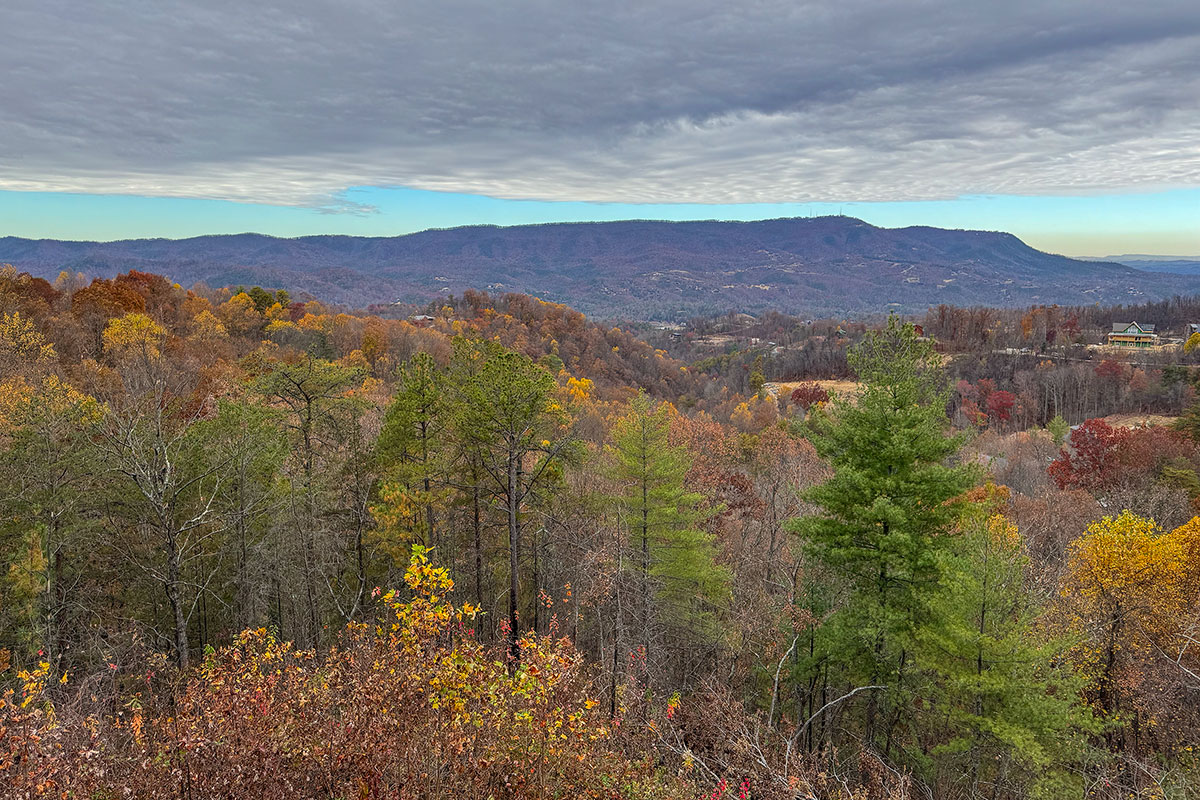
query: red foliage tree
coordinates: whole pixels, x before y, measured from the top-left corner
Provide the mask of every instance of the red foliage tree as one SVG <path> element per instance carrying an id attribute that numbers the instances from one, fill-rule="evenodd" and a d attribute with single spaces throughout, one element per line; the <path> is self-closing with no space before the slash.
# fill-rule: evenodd
<path id="1" fill-rule="evenodd" d="M 1131 429 L 1118 447 L 1118 461 L 1123 472 L 1153 475 L 1165 464 L 1172 461 L 1191 460 L 1195 457 L 1195 446 L 1185 433 L 1162 426 L 1154 426 Z"/>
<path id="2" fill-rule="evenodd" d="M 974 400 L 969 398 L 963 398 L 960 408 L 962 414 L 967 423 L 976 427 L 981 428 L 986 424 L 987 418 L 984 412 L 980 410 L 978 403 Z"/>
<path id="3" fill-rule="evenodd" d="M 1080 324 L 1078 314 L 1072 311 L 1066 318 L 1062 324 L 1062 331 L 1072 343 L 1080 336 Z"/>
<path id="4" fill-rule="evenodd" d="M 1119 483 L 1152 479 L 1165 463 L 1195 459 L 1195 445 L 1182 433 L 1160 426 L 1131 429 L 1113 427 L 1101 419 L 1092 419 L 1075 429 L 1068 439 L 1068 444 L 1047 470 L 1061 488 L 1081 488 L 1091 491 L 1109 490 Z"/>
<path id="5" fill-rule="evenodd" d="M 986 403 L 989 417 L 996 422 L 1006 422 L 1010 420 L 1016 403 L 1016 397 L 1010 392 L 1002 390 L 990 393 L 987 397 Z"/>
<path id="6" fill-rule="evenodd" d="M 1047 471 L 1061 489 L 1076 488 L 1095 490 L 1107 488 L 1116 480 L 1119 464 L 1118 448 L 1129 435 L 1128 429 L 1113 427 L 1102 419 L 1090 419 L 1070 433 L 1067 445 L 1050 465 Z"/>
<path id="7" fill-rule="evenodd" d="M 1104 359 L 1095 369 L 1095 373 L 1097 377 L 1120 382 L 1125 380 L 1127 375 L 1127 368 L 1125 364 L 1111 359 Z"/>
<path id="8" fill-rule="evenodd" d="M 818 403 L 828 402 L 830 398 L 829 392 L 819 385 L 814 383 L 803 383 L 794 390 L 791 395 L 791 401 L 795 404 L 800 406 L 806 411 Z"/>

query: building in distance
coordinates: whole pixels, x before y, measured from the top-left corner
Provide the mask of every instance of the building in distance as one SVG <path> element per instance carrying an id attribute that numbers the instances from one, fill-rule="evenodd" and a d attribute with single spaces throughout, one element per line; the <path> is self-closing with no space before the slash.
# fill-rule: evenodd
<path id="1" fill-rule="evenodd" d="M 1127 323 L 1114 322 L 1108 337 L 1108 344 L 1115 346 L 1139 348 L 1143 347 L 1152 347 L 1159 344 L 1159 338 L 1155 330 L 1156 326 L 1152 324 L 1140 324 L 1135 321 Z"/>

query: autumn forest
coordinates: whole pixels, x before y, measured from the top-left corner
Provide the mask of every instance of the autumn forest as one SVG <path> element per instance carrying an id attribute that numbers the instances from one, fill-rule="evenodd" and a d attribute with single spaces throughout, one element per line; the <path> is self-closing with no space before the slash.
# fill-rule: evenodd
<path id="1" fill-rule="evenodd" d="M 933 308 L 923 315 L 808 320 L 776 313 L 699 317 L 684 324 L 604 323 L 525 294 L 468 292 L 421 306 L 342 307 L 261 287 L 188 287 L 136 270 L 108 279 L 64 272 L 55 282 L 0 268 L 0 795 L 17 798 L 681 798 L 879 798 L 1195 798 L 1200 790 L 1200 339 L 1130 355 L 1101 346 L 1113 319 L 1148 319 L 1177 330 L 1200 319 L 1200 304 L 1185 297 L 1141 307 Z"/>

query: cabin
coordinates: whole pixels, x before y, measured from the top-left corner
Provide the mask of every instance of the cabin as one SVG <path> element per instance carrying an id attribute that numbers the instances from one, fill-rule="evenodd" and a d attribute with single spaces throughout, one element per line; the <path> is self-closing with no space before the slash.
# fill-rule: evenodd
<path id="1" fill-rule="evenodd" d="M 417 327 L 423 328 L 428 327 L 435 321 L 435 317 L 422 314 L 410 317 L 410 322 Z"/>
<path id="2" fill-rule="evenodd" d="M 1115 346 L 1140 348 L 1156 346 L 1159 342 L 1159 337 L 1155 331 L 1156 325 L 1143 325 L 1134 321 L 1127 323 L 1112 323 L 1112 329 L 1108 335 L 1108 344 Z"/>

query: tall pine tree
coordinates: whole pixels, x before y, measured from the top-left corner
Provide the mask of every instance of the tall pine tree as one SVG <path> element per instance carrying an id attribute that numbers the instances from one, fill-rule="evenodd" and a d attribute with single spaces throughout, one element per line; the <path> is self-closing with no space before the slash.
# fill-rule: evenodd
<path id="1" fill-rule="evenodd" d="M 567 416 L 554 396 L 556 386 L 553 376 L 523 353 L 508 350 L 497 342 L 456 338 L 450 374 L 455 387 L 452 415 L 455 437 L 492 504 L 503 511 L 506 520 L 508 560 L 508 644 L 513 665 L 519 661 L 520 613 L 525 552 L 528 548 L 526 527 L 527 506 L 536 499 L 537 494 L 560 478 L 560 462 L 572 454 L 574 438 L 566 427 Z M 537 580 L 533 580 L 528 607 L 537 601 Z"/>
<path id="2" fill-rule="evenodd" d="M 886 687 L 867 690 L 862 732 L 868 744 L 885 752 L 890 748 L 890 734 L 904 708 L 906 674 L 913 670 L 914 633 L 931 618 L 943 574 L 947 534 L 961 513 L 955 501 L 974 481 L 972 469 L 947 464 L 960 446 L 960 439 L 946 435 L 949 422 L 945 411 L 949 391 L 932 343 L 918 339 L 912 326 L 890 317 L 886 330 L 871 333 L 850 353 L 849 360 L 862 386 L 856 397 L 835 399 L 828 415 L 815 415 L 810 421 L 811 441 L 835 471 L 831 479 L 807 491 L 807 499 L 820 509 L 820 514 L 798 520 L 793 527 L 802 536 L 808 554 L 840 580 L 847 602 L 826 622 L 829 656 L 842 670 L 851 687 Z"/>
<path id="3" fill-rule="evenodd" d="M 711 536 L 700 527 L 711 512 L 702 508 L 703 496 L 684 488 L 684 479 L 692 463 L 684 447 L 672 446 L 668 440 L 670 408 L 664 404 L 654 408 L 643 392 L 632 401 L 629 412 L 614 427 L 612 448 L 613 476 L 622 488 L 615 500 L 628 534 L 629 554 L 627 562 L 637 576 L 640 638 L 649 658 L 656 632 L 674 628 L 677 640 L 709 639 L 714 634 L 715 612 L 729 594 L 729 572 L 716 563 L 716 549 Z"/>
<path id="4" fill-rule="evenodd" d="M 929 681 L 919 712 L 909 715 L 909 726 L 922 734 L 911 739 L 922 746 L 910 748 L 909 762 L 919 765 L 936 795 L 983 795 L 1055 797 L 1082 794 L 1071 766 L 1086 752 L 1087 732 L 1096 730 L 1096 720 L 1081 701 L 1085 681 L 1062 656 L 1073 642 L 1049 637 L 1039 620 L 1043 610 L 1028 588 L 1026 558 L 1017 526 L 1000 513 L 1008 499 L 1008 489 L 991 485 L 971 491 L 971 503 L 945 563 L 946 578 L 936 609 L 936 622 L 921 629 L 918 660 Z"/>

